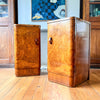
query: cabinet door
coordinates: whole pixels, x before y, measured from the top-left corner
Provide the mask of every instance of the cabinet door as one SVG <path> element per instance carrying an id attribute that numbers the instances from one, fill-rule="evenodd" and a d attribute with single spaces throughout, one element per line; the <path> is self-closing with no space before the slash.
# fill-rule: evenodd
<path id="1" fill-rule="evenodd" d="M 25 25 L 16 25 L 15 28 L 15 68 L 18 69 L 23 69 L 36 68 L 40 68 L 40 28 L 38 27 L 32 26 L 32 28 L 29 24 L 29 26 Z"/>
<path id="2" fill-rule="evenodd" d="M 68 22 L 63 21 L 65 22 L 52 23 L 48 25 L 48 72 L 51 72 L 62 75 L 72 76 L 73 72 L 73 55 L 72 57 L 73 53 L 73 43 L 72 38 L 73 40 L 73 35 L 69 33 L 72 32 L 70 27 L 71 21 L 66 21 Z"/>

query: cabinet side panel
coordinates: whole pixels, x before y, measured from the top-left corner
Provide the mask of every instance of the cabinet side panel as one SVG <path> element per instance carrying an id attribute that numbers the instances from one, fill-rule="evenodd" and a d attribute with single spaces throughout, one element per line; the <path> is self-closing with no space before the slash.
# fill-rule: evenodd
<path id="1" fill-rule="evenodd" d="M 89 70 L 90 56 L 90 47 L 89 43 L 90 39 L 89 36 L 90 38 L 89 34 L 90 36 L 90 24 L 87 23 L 83 21 L 76 20 L 76 28 L 75 43 L 75 70 L 74 79 L 75 85 L 77 85 L 85 81 L 89 78 Z"/>

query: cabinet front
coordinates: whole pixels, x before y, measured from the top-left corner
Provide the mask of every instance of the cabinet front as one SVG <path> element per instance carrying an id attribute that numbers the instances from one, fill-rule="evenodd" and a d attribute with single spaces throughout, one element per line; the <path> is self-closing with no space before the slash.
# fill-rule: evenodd
<path id="1" fill-rule="evenodd" d="M 30 27 L 25 26 L 21 25 L 23 26 L 18 25 L 17 27 L 16 25 L 15 38 L 15 66 L 16 64 L 15 68 L 19 69 L 23 69 L 26 68 L 24 69 L 35 68 L 39 68 L 40 66 L 40 28 L 38 27 L 32 27 L 28 26 Z"/>
<path id="2" fill-rule="evenodd" d="M 73 72 L 73 67 L 72 69 L 73 65 L 73 40 L 72 42 L 73 35 L 69 33 L 71 33 L 71 26 L 70 28 L 71 21 L 67 21 L 65 22 L 60 22 L 52 23 L 48 24 L 48 72 L 49 72 L 62 75 L 73 76 L 72 74 Z"/>

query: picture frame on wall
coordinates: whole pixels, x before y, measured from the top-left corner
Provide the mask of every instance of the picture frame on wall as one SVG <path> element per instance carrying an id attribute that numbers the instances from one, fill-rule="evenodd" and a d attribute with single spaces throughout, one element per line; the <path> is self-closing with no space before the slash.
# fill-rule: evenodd
<path id="1" fill-rule="evenodd" d="M 66 17 L 66 0 L 32 0 L 32 5 L 31 3 L 32 8 L 32 12 L 31 17 L 32 21 L 41 21 L 54 20 L 64 18 Z"/>

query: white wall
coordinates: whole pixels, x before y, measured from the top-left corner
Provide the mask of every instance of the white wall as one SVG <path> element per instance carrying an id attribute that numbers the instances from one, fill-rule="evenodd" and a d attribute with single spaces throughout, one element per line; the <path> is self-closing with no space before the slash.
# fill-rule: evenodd
<path id="1" fill-rule="evenodd" d="M 42 29 L 41 34 L 41 63 L 42 65 L 46 65 L 47 63 L 47 30 L 45 30 L 43 31 Z"/>
<path id="2" fill-rule="evenodd" d="M 18 23 L 21 24 L 28 24 L 41 25 L 42 30 L 43 29 L 47 29 L 47 22 L 46 21 L 44 22 L 45 21 L 40 22 L 34 21 L 35 22 L 31 21 L 31 0 L 18 0 Z"/>
<path id="3" fill-rule="evenodd" d="M 80 0 L 65 0 L 67 1 L 66 5 L 67 3 L 67 17 L 75 16 L 76 17 L 80 17 Z"/>
<path id="4" fill-rule="evenodd" d="M 41 25 L 41 63 L 43 64 L 47 64 L 47 30 L 46 32 L 47 28 L 47 22 L 46 21 L 42 21 L 40 22 L 36 21 L 32 22 L 31 19 L 31 0 L 18 0 L 18 23 L 21 24 L 28 24 Z M 66 1 L 67 7 L 67 9 L 66 14 L 67 12 L 67 17 L 75 16 L 78 17 L 80 16 L 80 0 L 66 0 L 67 2 Z"/>

